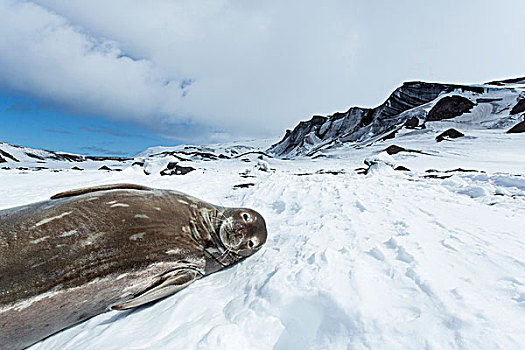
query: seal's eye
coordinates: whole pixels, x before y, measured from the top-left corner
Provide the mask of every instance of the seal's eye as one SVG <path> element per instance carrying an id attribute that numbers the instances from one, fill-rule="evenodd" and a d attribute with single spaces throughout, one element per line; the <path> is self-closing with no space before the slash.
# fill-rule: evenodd
<path id="1" fill-rule="evenodd" d="M 244 221 L 247 222 L 251 222 L 252 220 L 252 219 L 251 215 L 245 212 L 246 213 L 242 213 L 242 215 L 241 215 Z"/>

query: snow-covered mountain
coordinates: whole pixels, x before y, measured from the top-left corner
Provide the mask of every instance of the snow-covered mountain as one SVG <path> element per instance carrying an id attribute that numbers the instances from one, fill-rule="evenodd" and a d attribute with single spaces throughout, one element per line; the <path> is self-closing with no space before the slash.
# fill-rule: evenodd
<path id="1" fill-rule="evenodd" d="M 46 169 L 58 171 L 59 170 L 90 170 L 102 168 L 102 170 L 120 170 L 132 164 L 133 158 L 95 156 L 90 156 L 61 152 L 50 151 L 31 148 L 8 144 L 0 141 L 0 168 L 3 170 L 46 170 Z"/>
<path id="2" fill-rule="evenodd" d="M 154 173 L 165 175 L 182 175 L 194 170 L 202 163 L 219 160 L 236 159 L 240 161 L 248 161 L 254 157 L 267 156 L 264 151 L 272 141 L 266 140 L 253 140 L 255 141 L 234 142 L 225 144 L 205 145 L 184 145 L 169 147 L 158 146 L 150 148 L 132 157 L 127 158 L 121 157 L 110 157 L 79 155 L 70 153 L 42 150 L 0 142 L 0 170 L 36 171 L 49 170 L 54 172 L 70 170 L 78 171 L 87 170 L 120 171 L 129 167 L 140 169 L 147 175 Z"/>
<path id="3" fill-rule="evenodd" d="M 402 129 L 417 129 L 432 128 L 436 133 L 445 131 L 452 124 L 461 129 L 502 129 L 506 131 L 517 124 L 522 118 L 525 108 L 525 77 L 476 85 L 460 85 L 418 82 L 407 82 L 393 92 L 384 103 L 375 108 L 352 107 L 348 111 L 327 116 L 313 116 L 310 120 L 300 122 L 292 131 L 288 130 L 282 140 L 271 147 L 267 152 L 278 157 L 291 158 L 298 156 L 307 156 L 314 157 L 322 155 L 325 150 L 338 147 L 343 144 L 353 143 L 356 148 L 377 141 L 395 137 Z M 521 125 L 513 131 L 518 131 L 525 126 Z"/>

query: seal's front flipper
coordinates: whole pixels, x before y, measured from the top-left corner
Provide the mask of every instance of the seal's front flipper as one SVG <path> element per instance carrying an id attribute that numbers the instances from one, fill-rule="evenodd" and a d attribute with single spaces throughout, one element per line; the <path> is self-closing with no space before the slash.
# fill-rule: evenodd
<path id="1" fill-rule="evenodd" d="M 201 273 L 193 269 L 178 269 L 164 275 L 154 284 L 143 292 L 131 299 L 122 303 L 111 305 L 110 310 L 124 310 L 137 307 L 165 297 L 175 293 L 186 287 L 193 282 L 203 276 Z"/>

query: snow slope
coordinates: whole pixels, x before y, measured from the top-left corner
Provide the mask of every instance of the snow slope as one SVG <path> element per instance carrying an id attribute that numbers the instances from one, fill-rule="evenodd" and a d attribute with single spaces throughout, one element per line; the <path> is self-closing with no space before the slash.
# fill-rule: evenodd
<path id="1" fill-rule="evenodd" d="M 281 160 L 252 153 L 239 158 L 191 161 L 196 170 L 182 176 L 162 176 L 157 172 L 146 175 L 141 167 L 127 166 L 120 172 L 82 171 L 0 171 L 0 209 L 30 203 L 67 189 L 108 183 L 131 182 L 161 188 L 177 189 L 221 205 L 251 207 L 261 212 L 267 221 L 269 238 L 262 250 L 242 263 L 198 281 L 182 291 L 151 306 L 127 312 L 107 312 L 53 336 L 33 346 L 31 350 L 56 349 L 430 349 L 522 349 L 525 339 L 525 173 L 525 134 L 505 134 L 505 130 L 464 127 L 465 137 L 436 143 L 435 136 L 448 127 L 462 127 L 460 122 L 439 121 L 423 130 L 401 129 L 395 138 L 358 147 L 352 143 L 322 151 L 323 157 Z M 384 150 L 393 144 L 416 152 L 405 152 L 389 155 Z M 368 166 L 367 175 L 359 174 L 355 169 Z M 400 164 L 411 171 L 394 171 Z"/>

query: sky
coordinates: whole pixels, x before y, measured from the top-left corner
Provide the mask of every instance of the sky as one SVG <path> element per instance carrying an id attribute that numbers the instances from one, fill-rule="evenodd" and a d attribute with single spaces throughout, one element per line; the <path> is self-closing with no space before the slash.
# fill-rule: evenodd
<path id="1" fill-rule="evenodd" d="M 523 60 L 525 49 L 521 35 L 525 4 L 524 0 L 453 0 L 431 1 L 407 0 L 387 1 L 351 0 L 297 1 L 275 0 L 258 1 L 222 0 L 42 0 L 26 1 L 0 0 L 0 141 L 41 148 L 88 154 L 131 155 L 153 145 L 197 144 L 282 136 L 285 130 L 316 114 L 327 115 L 356 106 L 373 107 L 382 103 L 394 89 L 405 81 L 416 80 L 458 83 L 477 83 L 525 75 Z"/>

